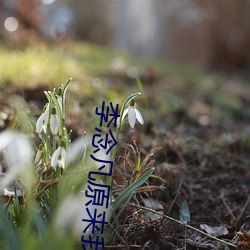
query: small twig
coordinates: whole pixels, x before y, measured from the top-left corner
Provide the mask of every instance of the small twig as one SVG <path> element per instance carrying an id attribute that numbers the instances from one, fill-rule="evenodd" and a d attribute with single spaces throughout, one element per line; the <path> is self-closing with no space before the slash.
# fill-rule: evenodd
<path id="1" fill-rule="evenodd" d="M 158 186 L 149 185 L 147 186 L 139 187 L 138 189 L 134 191 L 134 193 L 147 192 L 151 192 L 158 189 L 159 190 L 163 190 L 164 192 L 165 188 L 166 187 Z M 120 185 L 121 187 L 118 188 L 114 190 L 115 194 L 119 194 L 123 192 L 125 190 L 124 186 Z"/>
<path id="2" fill-rule="evenodd" d="M 234 225 L 237 226 L 237 225 L 240 221 L 244 215 L 244 214 L 246 211 L 249 205 L 250 201 L 250 194 L 248 194 L 248 197 L 246 202 L 241 212 L 237 217 L 238 218 L 235 218 L 233 222 L 234 222 Z"/>
<path id="3" fill-rule="evenodd" d="M 42 189 L 33 196 L 36 198 L 38 198 L 41 194 L 43 192 L 47 189 L 53 186 L 54 183 L 58 183 L 57 179 L 60 179 L 58 178 L 54 180 L 53 180 L 49 183 L 46 184 L 43 188 L 44 189 Z"/>
<path id="4" fill-rule="evenodd" d="M 139 187 L 135 192 L 135 193 L 139 193 L 144 191 L 145 192 L 151 192 L 158 189 L 159 190 L 163 190 L 164 192 L 165 188 L 166 187 L 156 186 L 151 185 L 147 186 Z"/>
<path id="5" fill-rule="evenodd" d="M 107 248 L 114 248 L 112 249 L 119 248 L 123 248 L 128 246 L 125 245 L 117 245 L 113 246 L 105 246 L 105 250 Z M 143 246 L 141 245 L 129 245 L 129 247 L 137 248 L 141 248 Z"/>
<path id="6" fill-rule="evenodd" d="M 233 219 L 234 222 L 236 219 L 236 218 L 233 213 L 229 206 L 228 206 L 224 196 L 224 192 L 222 190 L 220 197 L 221 195 L 221 199 L 224 205 Z"/>
<path id="7" fill-rule="evenodd" d="M 54 179 L 50 180 L 52 179 L 42 180 L 39 182 L 42 184 L 55 183 L 59 183 L 60 182 L 60 178 L 55 178 L 57 179 Z"/>
<path id="8" fill-rule="evenodd" d="M 128 205 L 138 207 L 136 208 L 144 209 L 146 210 L 162 216 L 170 220 L 187 227 L 188 228 L 198 232 L 212 239 L 220 242 L 234 248 L 237 248 L 237 246 L 233 244 L 220 239 L 210 235 L 200 230 L 189 225 L 185 222 L 182 222 L 172 218 L 173 217 L 168 216 L 154 210 L 140 205 L 137 205 L 133 203 L 132 204 L 128 204 Z"/>
<path id="9" fill-rule="evenodd" d="M 179 193 L 180 193 L 180 191 L 182 184 L 182 179 L 181 179 L 179 184 L 178 189 L 174 198 L 166 214 L 169 214 L 172 209 L 172 208 L 175 203 Z"/>
<path id="10" fill-rule="evenodd" d="M 150 243 L 150 240 L 148 241 L 143 245 L 142 250 L 148 249 L 147 248 Z"/>
<path id="11" fill-rule="evenodd" d="M 184 222 L 185 230 L 185 234 L 184 247 L 185 250 L 187 249 L 187 222 Z"/>

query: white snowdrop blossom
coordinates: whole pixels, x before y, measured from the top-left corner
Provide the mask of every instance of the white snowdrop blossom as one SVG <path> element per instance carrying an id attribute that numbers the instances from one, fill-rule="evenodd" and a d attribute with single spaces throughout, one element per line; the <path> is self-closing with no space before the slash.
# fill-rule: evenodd
<path id="1" fill-rule="evenodd" d="M 81 159 L 82 162 L 84 162 L 86 172 L 91 171 L 99 171 L 99 167 L 100 169 L 103 165 L 103 162 L 99 162 L 92 159 L 90 156 L 93 152 L 95 149 L 92 145 L 92 137 L 89 135 L 85 135 L 83 136 L 78 138 L 71 143 L 67 152 L 67 162 L 69 165 L 74 164 L 75 161 L 79 161 Z M 110 161 L 111 159 L 111 153 L 110 151 L 107 155 L 106 152 L 108 149 L 101 148 L 100 146 L 100 150 L 94 154 L 95 158 L 100 159 L 104 161 Z M 108 167 L 106 170 L 108 171 Z M 109 147 L 109 145 L 106 146 Z"/>
<path id="2" fill-rule="evenodd" d="M 128 120 L 131 127 L 134 128 L 136 121 L 137 120 L 142 124 L 144 124 L 144 120 L 141 113 L 140 112 L 135 106 L 135 104 L 133 98 L 130 102 L 130 106 L 124 110 L 122 118 L 122 121 L 128 113 Z"/>
<path id="3" fill-rule="evenodd" d="M 59 146 L 54 152 L 52 155 L 51 160 L 51 165 L 53 168 L 57 168 L 55 167 L 58 166 L 63 169 L 64 169 L 66 164 L 67 158 L 67 153 L 64 147 L 65 146 L 60 145 Z"/>
<path id="4" fill-rule="evenodd" d="M 45 109 L 41 115 L 38 119 L 36 125 L 36 131 L 37 133 L 41 133 L 43 131 L 45 133 L 47 132 L 47 128 L 49 117 L 49 105 L 48 103 Z"/>
<path id="5" fill-rule="evenodd" d="M 82 235 L 84 230 L 89 226 L 90 222 L 83 219 L 90 219 L 89 214 L 94 217 L 95 211 L 97 215 L 101 214 L 106 213 L 105 220 L 107 222 L 109 221 L 111 214 L 111 210 L 109 209 L 110 205 L 107 210 L 105 206 L 96 206 L 91 203 L 87 206 L 85 205 L 89 202 L 89 198 L 85 196 L 85 191 L 87 188 L 86 186 L 81 192 L 81 194 L 75 195 L 69 195 L 62 203 L 58 208 L 55 218 L 54 224 L 57 230 L 65 233 L 69 233 L 73 234 L 77 239 Z M 83 235 L 86 237 L 92 234 L 92 226 L 90 226 Z M 89 213 L 86 210 L 88 207 Z"/>
<path id="6" fill-rule="evenodd" d="M 52 134 L 54 135 L 58 134 L 60 122 L 59 120 L 59 116 L 57 111 L 55 107 L 53 107 L 52 110 L 50 118 L 50 129 Z"/>
<path id="7" fill-rule="evenodd" d="M 29 186 L 32 181 L 32 158 L 33 154 L 31 144 L 27 137 L 23 134 L 15 132 L 8 130 L 0 133 L 0 153 L 2 153 L 4 159 L 7 164 L 7 172 L 5 176 L 5 179 L 1 180 L 1 184 L 0 188 L 4 186 L 8 185 L 8 183 L 12 181 L 19 176 L 23 179 L 25 183 Z"/>

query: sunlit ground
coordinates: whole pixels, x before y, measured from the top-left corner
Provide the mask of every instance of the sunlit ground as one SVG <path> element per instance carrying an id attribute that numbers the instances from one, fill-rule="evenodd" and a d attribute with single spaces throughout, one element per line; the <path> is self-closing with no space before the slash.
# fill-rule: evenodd
<path id="1" fill-rule="evenodd" d="M 133 151 L 131 145 L 139 150 L 144 157 L 157 147 L 161 148 L 153 157 L 158 179 L 151 178 L 149 184 L 153 186 L 163 186 L 163 190 L 157 189 L 152 193 L 147 190 L 139 196 L 134 197 L 133 202 L 144 204 L 147 195 L 157 204 L 162 204 L 165 212 L 178 218 L 182 212 L 180 205 L 182 201 L 187 201 L 191 215 L 191 224 L 199 228 L 201 223 L 207 223 L 215 226 L 223 224 L 227 225 L 230 232 L 226 238 L 238 244 L 230 234 L 235 235 L 235 231 L 249 227 L 249 206 L 243 211 L 247 201 L 249 186 L 249 164 L 250 134 L 249 125 L 250 115 L 249 108 L 250 100 L 248 83 L 238 75 L 223 75 L 195 68 L 180 66 L 165 62 L 138 59 L 126 53 L 83 43 L 69 42 L 61 45 L 39 46 L 29 46 L 22 50 L 15 50 L 2 46 L 0 48 L 0 103 L 1 111 L 12 117 L 11 97 L 17 93 L 25 98 L 31 111 L 30 116 L 36 119 L 46 101 L 43 91 L 52 89 L 66 83 L 69 78 L 73 78 L 68 90 L 66 126 L 73 130 L 73 138 L 92 130 L 94 108 L 101 105 L 102 101 L 121 104 L 122 100 L 129 94 L 139 91 L 143 93 L 137 100 L 137 105 L 144 117 L 145 122 L 143 126 L 137 124 L 134 131 L 126 125 L 121 132 L 119 144 L 116 173 L 114 177 L 117 184 L 114 188 L 114 192 L 117 196 L 121 187 L 127 185 L 133 171 L 128 163 L 129 158 L 133 159 Z M 162 220 L 151 222 L 155 218 L 149 214 L 147 219 L 136 214 L 129 222 L 125 219 L 136 211 L 127 207 L 122 215 L 114 238 L 108 245 L 124 245 L 124 241 L 131 245 L 136 244 L 142 247 L 149 238 L 150 245 L 162 244 L 174 250 L 172 245 L 165 242 L 167 237 L 180 247 L 185 243 L 179 238 L 184 237 L 184 231 L 175 225 Z M 158 243 L 154 241 L 149 232 L 153 228 L 159 233 Z M 1 129 L 11 126 L 3 116 L 1 123 Z M 137 238 L 134 224 L 140 227 L 141 237 Z M 187 238 L 193 239 L 198 236 L 189 230 Z M 195 249 L 195 243 L 189 240 L 189 249 Z M 233 220 L 232 211 L 235 217 L 241 213 L 239 220 Z M 142 85 L 137 83 L 136 78 L 141 80 Z M 199 246 L 207 246 L 202 241 Z M 141 236 L 147 234 L 147 239 Z M 176 235 L 169 234 L 177 231 Z"/>

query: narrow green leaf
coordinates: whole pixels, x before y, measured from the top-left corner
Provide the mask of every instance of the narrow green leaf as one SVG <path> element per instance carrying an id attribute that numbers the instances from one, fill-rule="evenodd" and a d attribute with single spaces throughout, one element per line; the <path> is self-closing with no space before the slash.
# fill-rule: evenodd
<path id="1" fill-rule="evenodd" d="M 6 245 L 6 250 L 13 250 L 13 249 L 17 250 L 21 250 L 20 243 L 17 234 L 14 230 L 10 225 L 8 221 L 8 217 L 6 212 L 5 214 L 1 208 L 0 209 L 0 225 L 3 231 L 4 236 Z"/>
<path id="2" fill-rule="evenodd" d="M 43 219 L 41 214 L 39 212 L 35 211 L 34 212 L 33 219 L 37 229 L 39 237 L 40 236 L 44 236 L 45 230 L 45 223 Z"/>
<path id="3" fill-rule="evenodd" d="M 72 79 L 71 77 L 63 87 L 62 94 L 64 97 L 65 95 L 69 84 L 72 80 Z"/>
<path id="4" fill-rule="evenodd" d="M 135 170 L 137 174 L 140 170 L 142 165 L 141 166 L 141 162 L 140 151 L 137 155 L 136 163 L 136 167 Z"/>
<path id="5" fill-rule="evenodd" d="M 190 222 L 191 218 L 189 206 L 187 200 L 183 200 L 181 203 L 181 207 L 179 212 L 180 214 L 180 221 L 183 222 Z"/>
<path id="6" fill-rule="evenodd" d="M 126 99 L 123 104 L 123 106 L 125 106 L 133 99 L 139 95 L 141 95 L 141 93 L 139 92 L 135 92 L 137 93 L 132 94 L 126 98 Z"/>
<path id="7" fill-rule="evenodd" d="M 149 170 L 143 175 L 139 178 L 132 184 L 121 193 L 117 199 L 113 202 L 112 207 L 114 211 L 121 205 L 124 200 L 128 197 L 138 188 L 144 183 L 146 182 L 149 177 L 150 177 L 154 170 L 154 168 L 152 168 Z"/>
<path id="8" fill-rule="evenodd" d="M 119 218 L 121 214 L 124 210 L 126 207 L 126 206 L 132 197 L 133 195 L 133 194 L 132 192 L 124 203 L 122 207 L 120 208 L 117 214 L 112 222 L 113 226 Z"/>

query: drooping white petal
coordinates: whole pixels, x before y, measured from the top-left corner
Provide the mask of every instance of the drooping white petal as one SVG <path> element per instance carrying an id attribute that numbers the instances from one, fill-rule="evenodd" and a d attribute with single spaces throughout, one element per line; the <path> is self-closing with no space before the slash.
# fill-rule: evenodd
<path id="1" fill-rule="evenodd" d="M 7 186 L 11 182 L 18 177 L 21 177 L 26 186 L 29 187 L 33 180 L 32 162 L 32 158 L 33 154 L 32 149 L 30 142 L 26 136 L 20 133 L 15 132 L 6 130 L 0 134 L 0 151 L 4 150 L 4 154 L 3 156 L 7 165 L 7 171 L 5 176 L 6 178 L 1 179 L 0 188 L 1 189 Z"/>
<path id="2" fill-rule="evenodd" d="M 131 127 L 134 128 L 136 120 L 136 115 L 135 108 L 134 107 L 130 107 L 130 109 L 128 115 L 128 120 Z"/>
<path id="3" fill-rule="evenodd" d="M 58 166 L 63 169 L 65 168 L 67 158 L 67 154 L 65 149 L 63 148 L 62 148 L 60 156 L 61 158 L 62 159 L 58 160 Z"/>
<path id="4" fill-rule="evenodd" d="M 100 146 L 100 150 L 94 154 L 93 155 L 93 151 L 97 148 L 92 147 L 92 138 L 93 136 L 88 135 L 84 135 L 84 136 L 77 139 L 72 142 L 67 153 L 67 161 L 66 161 L 69 165 L 75 162 L 78 164 L 81 162 L 81 166 L 85 166 L 86 172 L 91 171 L 99 171 L 99 168 L 103 166 L 103 162 L 99 162 L 92 159 L 90 156 L 92 154 L 95 158 L 100 159 L 104 161 L 110 161 L 111 159 L 111 150 L 107 155 L 106 153 L 108 149 L 109 148 L 105 149 L 101 147 Z M 105 168 L 105 170 L 109 171 L 109 168 Z"/>
<path id="5" fill-rule="evenodd" d="M 44 113 L 42 113 L 40 117 L 38 119 L 36 123 L 36 132 L 39 133 L 42 131 L 42 127 L 44 122 Z"/>
<path id="6" fill-rule="evenodd" d="M 80 158 L 84 160 L 85 160 L 87 148 L 87 146 L 92 145 L 92 139 L 89 135 L 85 135 L 83 136 L 78 138 L 71 143 L 69 149 L 67 157 L 68 157 L 67 159 L 69 163 L 70 164 L 76 160 L 77 160 Z"/>
<path id="7" fill-rule="evenodd" d="M 67 157 L 67 153 L 65 149 L 63 148 L 62 147 L 61 155 L 65 161 L 66 162 Z"/>
<path id="8" fill-rule="evenodd" d="M 54 225 L 59 232 L 67 233 L 67 234 L 71 233 L 75 237 L 78 239 L 83 235 L 83 232 L 88 226 L 91 223 L 88 221 L 84 221 L 90 219 L 86 209 L 87 208 L 89 209 L 89 213 L 93 216 L 96 208 L 96 213 L 97 215 L 101 214 L 106 213 L 104 220 L 108 222 L 111 216 L 111 211 L 109 208 L 107 209 L 103 206 L 96 206 L 92 205 L 92 203 L 86 206 L 90 199 L 84 195 L 87 188 L 86 186 L 79 195 L 70 195 L 65 199 L 63 201 L 60 205 L 56 211 L 54 219 Z M 86 237 L 92 233 L 92 225 L 85 231 L 84 236 Z"/>
<path id="9" fill-rule="evenodd" d="M 144 120 L 142 115 L 138 109 L 137 110 L 134 102 L 133 99 L 130 103 L 129 107 L 125 109 L 122 116 L 122 120 L 124 119 L 127 114 L 128 114 L 128 120 L 131 127 L 134 128 L 136 122 L 136 118 L 141 124 L 144 124 Z"/>
<path id="10" fill-rule="evenodd" d="M 123 113 L 122 120 L 124 119 L 129 110 L 129 108 L 126 108 Z"/>
<path id="11" fill-rule="evenodd" d="M 59 123 L 58 116 L 56 114 L 52 114 L 50 120 L 50 125 L 51 133 L 54 135 L 58 134 L 59 128 Z"/>
<path id="12" fill-rule="evenodd" d="M 144 120 L 141 113 L 140 112 L 140 111 L 135 108 L 136 118 L 141 124 L 144 124 Z"/>
<path id="13" fill-rule="evenodd" d="M 40 116 L 37 121 L 36 126 L 36 132 L 39 133 L 42 131 L 44 131 L 45 134 L 47 131 L 47 126 L 49 115 L 49 106 L 48 104 L 45 110 Z"/>
<path id="14" fill-rule="evenodd" d="M 8 159 L 9 167 L 11 168 L 15 168 L 19 166 L 24 165 L 28 162 L 31 162 L 32 156 L 32 148 L 28 139 L 26 136 L 21 134 L 17 133 L 14 132 L 14 136 L 12 140 L 9 144 L 6 149 L 6 156 Z"/>
<path id="15" fill-rule="evenodd" d="M 65 167 L 65 162 L 63 158 L 59 157 L 58 162 L 58 167 L 64 169 Z"/>
<path id="16" fill-rule="evenodd" d="M 41 131 L 43 131 L 46 135 L 47 131 L 47 126 L 48 124 L 45 120 L 44 123 L 43 123 Z"/>
<path id="17" fill-rule="evenodd" d="M 58 206 L 58 210 L 56 212 L 54 224 L 56 228 L 56 230 L 60 230 L 64 233 L 68 233 L 74 230 L 74 226 L 78 228 L 81 221 L 81 218 L 79 218 L 79 214 L 80 210 L 79 208 L 85 206 L 85 204 L 81 202 L 79 198 L 75 196 L 72 195 L 63 200 L 62 205 Z M 81 228 L 76 236 L 80 237 L 83 230 Z"/>
<path id="18" fill-rule="evenodd" d="M 51 166 L 54 168 L 56 168 L 57 164 L 59 167 L 64 169 L 66 164 L 67 158 L 67 153 L 65 149 L 61 146 L 59 146 L 52 155 L 51 160 Z"/>
<path id="19" fill-rule="evenodd" d="M 51 165 L 54 169 L 56 167 L 58 163 L 58 159 L 61 153 L 61 147 L 59 146 L 54 152 L 52 155 L 51 160 Z"/>
<path id="20" fill-rule="evenodd" d="M 9 143 L 10 143 L 12 139 L 14 134 L 10 131 L 7 130 L 1 133 L 0 134 L 0 152 L 7 147 Z"/>

